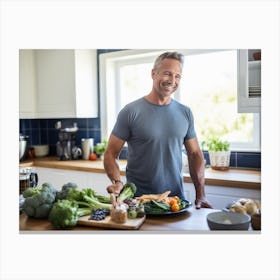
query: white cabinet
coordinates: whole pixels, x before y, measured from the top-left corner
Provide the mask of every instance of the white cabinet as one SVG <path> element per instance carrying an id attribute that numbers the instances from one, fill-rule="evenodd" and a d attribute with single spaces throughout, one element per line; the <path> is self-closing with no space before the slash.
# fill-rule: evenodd
<path id="1" fill-rule="evenodd" d="M 210 201 L 214 208 L 218 209 L 222 209 L 224 208 L 241 198 L 248 198 L 252 199 L 261 200 L 261 192 L 260 190 L 250 189 L 237 188 L 216 186 L 207 186 L 209 185 L 205 186 L 205 190 L 207 197 L 208 200 Z"/>
<path id="2" fill-rule="evenodd" d="M 193 184 L 191 183 L 184 183 L 183 187 L 184 189 L 184 193 L 187 200 L 193 203 L 194 203 L 195 199 L 195 189 Z"/>
<path id="3" fill-rule="evenodd" d="M 228 205 L 241 198 L 248 198 L 252 199 L 261 200 L 261 192 L 260 190 L 228 187 L 219 186 L 205 185 L 205 190 L 206 196 L 208 200 L 215 209 L 222 209 L 228 206 Z M 191 201 L 193 204 L 195 200 L 195 189 L 193 184 L 191 183 L 184 183 L 184 191 L 186 195 L 187 200 Z"/>
<path id="4" fill-rule="evenodd" d="M 33 116 L 37 118 L 75 118 L 98 117 L 97 82 L 97 61 L 96 50 L 21 50 L 21 57 L 25 57 L 33 61 L 33 71 L 25 71 L 26 65 L 24 58 L 20 59 L 20 72 L 22 77 L 20 80 L 20 93 L 32 91 L 31 85 L 35 93 L 35 97 L 30 95 L 28 99 L 35 103 Z M 26 79 L 34 81 L 34 84 L 28 83 L 30 89 L 23 80 Z M 25 109 L 21 104 L 20 110 L 21 112 Z"/>
<path id="5" fill-rule="evenodd" d="M 20 109 L 19 118 L 35 118 L 36 98 L 36 89 L 35 68 L 35 64 L 33 50 L 20 50 L 19 53 L 19 85 L 20 83 L 19 92 L 19 105 Z"/>
<path id="6" fill-rule="evenodd" d="M 261 60 L 254 59 L 254 53 L 261 52 L 261 50 L 253 49 L 243 49 L 238 51 L 238 59 L 237 63 L 238 67 L 238 113 L 259 113 L 261 110 Z"/>
<path id="7" fill-rule="evenodd" d="M 96 192 L 100 194 L 107 195 L 106 187 L 111 184 L 110 180 L 105 173 L 97 173 L 82 171 L 69 170 L 59 169 L 40 167 L 36 167 L 36 172 L 37 170 L 39 180 L 38 184 L 40 187 L 43 183 L 48 182 L 52 184 L 55 188 L 59 190 L 65 183 L 72 182 L 77 184 L 81 188 L 93 188 Z M 125 181 L 125 177 L 121 177 L 121 181 Z"/>
<path id="8" fill-rule="evenodd" d="M 55 188 L 59 190 L 65 183 L 72 182 L 78 184 L 78 186 L 82 188 L 86 186 L 87 184 L 87 176 L 86 172 L 75 171 L 49 168 L 39 167 L 34 168 L 36 169 L 38 176 L 38 184 L 40 187 L 43 183 L 48 182 L 52 184 Z"/>

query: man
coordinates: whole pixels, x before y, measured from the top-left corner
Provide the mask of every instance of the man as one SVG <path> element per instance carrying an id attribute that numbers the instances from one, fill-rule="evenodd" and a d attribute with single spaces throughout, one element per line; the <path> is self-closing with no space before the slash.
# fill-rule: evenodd
<path id="1" fill-rule="evenodd" d="M 198 209 L 202 207 L 209 208 L 213 208 L 205 198 L 204 181 L 204 158 L 198 143 L 195 132 L 192 112 L 188 107 L 174 100 L 171 96 L 178 89 L 181 78 L 183 63 L 183 55 L 177 52 L 167 52 L 162 54 L 156 59 L 151 74 L 153 84 L 151 92 L 147 95 L 125 106 L 120 112 L 115 125 L 110 136 L 107 148 L 104 155 L 104 166 L 106 173 L 113 183 L 106 188 L 109 193 L 119 194 L 124 184 L 120 180 L 120 173 L 117 161 L 120 152 L 126 141 L 128 145 L 128 153 L 126 173 L 127 182 L 133 182 L 137 187 L 136 197 L 143 194 L 162 193 L 170 189 L 172 196 L 176 195 L 182 198 L 186 198 L 183 191 L 182 164 L 182 148 L 184 144 L 188 155 L 190 174 L 195 187 L 196 193 L 195 205 Z"/>

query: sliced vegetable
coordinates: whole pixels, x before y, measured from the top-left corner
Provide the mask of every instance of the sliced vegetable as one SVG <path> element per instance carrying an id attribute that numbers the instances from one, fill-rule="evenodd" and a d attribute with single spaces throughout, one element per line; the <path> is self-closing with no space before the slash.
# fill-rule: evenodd
<path id="1" fill-rule="evenodd" d="M 186 200 L 179 199 L 178 204 L 180 208 L 180 210 L 184 209 L 188 206 L 189 206 L 190 203 Z"/>
<path id="2" fill-rule="evenodd" d="M 152 200 L 151 203 L 155 205 L 157 207 L 162 209 L 166 211 L 170 211 L 170 205 L 165 203 L 160 202 L 155 200 Z"/>
<path id="3" fill-rule="evenodd" d="M 144 205 L 145 211 L 145 213 L 155 215 L 166 213 L 166 210 L 165 210 L 161 208 L 156 207 L 156 206 L 151 204 L 151 202 L 149 202 Z"/>
<path id="4" fill-rule="evenodd" d="M 137 197 L 137 199 L 143 202 L 148 202 L 153 200 L 160 201 L 160 202 L 163 201 L 168 198 L 168 196 L 170 193 L 170 191 L 167 191 L 161 194 L 145 194 L 139 197 Z"/>

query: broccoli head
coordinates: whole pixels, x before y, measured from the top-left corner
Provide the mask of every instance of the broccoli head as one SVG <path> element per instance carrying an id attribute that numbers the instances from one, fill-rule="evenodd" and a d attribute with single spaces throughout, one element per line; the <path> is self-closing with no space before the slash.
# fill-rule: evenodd
<path id="1" fill-rule="evenodd" d="M 67 200 L 82 201 L 83 201 L 83 194 L 81 190 L 74 188 L 72 189 L 70 189 L 67 194 L 66 197 Z"/>
<path id="2" fill-rule="evenodd" d="M 53 205 L 48 217 L 49 220 L 55 228 L 61 229 L 62 228 L 74 226 L 76 225 L 79 218 L 79 214 L 78 210 L 79 208 L 78 204 L 74 201 L 66 200 L 57 200 Z"/>
<path id="3" fill-rule="evenodd" d="M 40 193 L 41 189 L 37 187 L 31 187 L 27 188 L 26 190 L 24 190 L 22 194 L 24 198 L 30 197 L 36 194 Z"/>
<path id="4" fill-rule="evenodd" d="M 44 218 L 48 217 L 50 211 L 55 200 L 56 196 L 56 189 L 49 183 L 45 183 L 40 187 L 36 187 L 36 191 L 28 190 L 29 188 L 25 191 L 28 195 L 25 199 L 25 200 L 22 206 L 22 210 L 27 216 L 37 218 Z"/>
<path id="5" fill-rule="evenodd" d="M 64 184 L 61 189 L 61 190 L 56 193 L 56 200 L 59 200 L 66 199 L 68 192 L 72 189 L 77 189 L 78 187 L 79 186 L 75 183 L 69 182 L 65 184 Z"/>
<path id="6" fill-rule="evenodd" d="M 131 183 L 128 183 L 124 184 L 123 189 L 122 189 L 118 199 L 121 201 L 124 201 L 126 199 L 133 198 L 137 190 L 137 188 L 135 184 L 130 182 Z"/>

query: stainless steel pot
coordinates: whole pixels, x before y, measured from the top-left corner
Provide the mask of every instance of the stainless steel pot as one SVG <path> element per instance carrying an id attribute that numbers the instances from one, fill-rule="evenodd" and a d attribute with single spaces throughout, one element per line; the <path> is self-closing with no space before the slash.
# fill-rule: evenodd
<path id="1" fill-rule="evenodd" d="M 19 160 L 22 160 L 24 157 L 27 151 L 28 142 L 27 140 L 28 136 L 20 135 L 19 138 Z"/>

